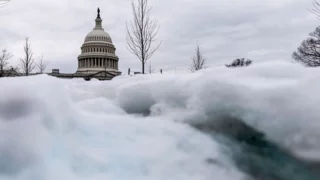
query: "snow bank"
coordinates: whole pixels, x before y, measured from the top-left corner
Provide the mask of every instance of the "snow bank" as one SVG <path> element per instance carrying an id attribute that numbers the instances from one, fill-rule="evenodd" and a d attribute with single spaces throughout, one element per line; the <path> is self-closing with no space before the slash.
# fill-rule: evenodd
<path id="1" fill-rule="evenodd" d="M 143 105 L 149 101 L 143 94 L 137 94 L 131 100 L 125 101 L 121 99 L 121 94 L 126 92 L 127 88 L 137 85 L 138 80 L 147 82 L 149 77 L 135 77 L 137 81 L 125 78 L 107 82 L 92 81 L 88 83 L 82 80 L 63 80 L 45 76 L 14 78 L 0 78 L 0 180 L 19 180 L 23 179 L 44 180 L 66 179 L 70 180 L 109 179 L 125 180 L 129 179 L 146 180 L 181 179 L 208 180 L 214 178 L 223 180 L 230 179 L 241 179 L 243 175 L 235 170 L 227 158 L 223 156 L 218 144 L 209 137 L 185 124 L 177 123 L 161 116 L 145 117 L 129 114 L 120 105 L 133 103 L 132 112 L 139 110 L 139 103 Z M 133 102 L 139 96 L 139 101 Z M 123 94 L 125 98 L 130 96 Z"/>
<path id="2" fill-rule="evenodd" d="M 196 73 L 176 74 L 160 74 L 129 76 L 122 76 L 107 82 L 96 81 L 86 82 L 82 80 L 63 80 L 45 76 L 39 76 L 27 78 L 5 78 L 0 80 L 0 180 L 25 179 L 66 179 L 70 180 L 107 179 L 166 179 L 183 180 L 188 179 L 207 180 L 216 179 L 227 180 L 241 179 L 245 176 L 238 172 L 233 166 L 217 142 L 186 124 L 192 122 L 205 122 L 218 123 L 225 117 L 236 117 L 251 126 L 266 134 L 267 138 L 285 147 L 302 156 L 307 156 L 312 159 L 319 157 L 320 143 L 320 113 L 319 108 L 320 68 L 305 68 L 300 65 L 282 62 L 257 64 L 244 68 L 227 68 L 223 66 L 207 69 Z"/>
<path id="3" fill-rule="evenodd" d="M 289 62 L 271 62 L 256 64 L 246 68 L 226 68 L 222 66 L 208 69 L 192 74 L 175 75 L 169 74 L 142 76 L 138 76 L 130 78 L 121 78 L 121 77 L 109 84 L 93 83 L 92 85 L 96 88 L 105 89 L 114 86 L 115 92 L 112 92 L 112 96 L 116 95 L 113 99 L 128 113 L 150 114 L 156 117 L 161 117 L 176 121 L 218 121 L 226 117 L 236 117 L 243 120 L 247 124 L 259 130 L 267 135 L 267 138 L 289 149 L 301 156 L 312 158 L 320 158 L 320 156 L 315 156 L 316 152 L 320 152 L 320 120 L 320 113 L 319 109 L 320 97 L 318 91 L 320 87 L 318 80 L 320 77 L 320 68 L 305 68 L 298 64 L 294 64 Z"/>

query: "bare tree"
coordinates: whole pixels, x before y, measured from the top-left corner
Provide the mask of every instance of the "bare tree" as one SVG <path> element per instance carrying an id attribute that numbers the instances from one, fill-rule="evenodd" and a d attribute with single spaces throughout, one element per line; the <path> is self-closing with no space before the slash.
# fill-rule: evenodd
<path id="1" fill-rule="evenodd" d="M 148 73 L 151 74 L 155 72 L 155 70 L 152 66 L 151 61 L 149 63 L 148 69 Z"/>
<path id="2" fill-rule="evenodd" d="M 46 69 L 47 66 L 47 62 L 43 61 L 43 56 L 42 54 L 41 58 L 37 64 L 37 67 L 40 74 L 43 74 Z"/>
<path id="3" fill-rule="evenodd" d="M 196 55 L 192 57 L 192 62 L 190 70 L 193 72 L 203 69 L 205 65 L 206 61 L 204 57 L 202 51 L 201 53 L 201 49 L 199 45 L 200 44 L 197 44 L 196 53 Z"/>
<path id="4" fill-rule="evenodd" d="M 11 57 L 12 58 L 13 55 L 10 53 L 6 51 L 8 50 L 4 49 L 3 48 L 2 53 L 0 57 L 0 70 L 1 72 L 5 69 L 8 64 L 8 61 Z"/>
<path id="5" fill-rule="evenodd" d="M 320 17 L 320 4 L 319 0 L 313 0 L 313 5 L 312 9 L 309 9 L 309 11 L 316 15 L 319 19 Z"/>
<path id="6" fill-rule="evenodd" d="M 150 19 L 150 13 L 152 8 L 148 6 L 148 0 L 137 0 L 137 5 L 132 0 L 133 21 L 130 22 L 130 28 L 126 23 L 127 31 L 127 47 L 130 52 L 138 57 L 141 62 L 142 66 L 142 73 L 145 74 L 145 65 L 148 59 L 150 59 L 155 52 L 160 46 L 161 42 L 153 48 L 152 45 L 156 41 L 156 37 L 159 31 L 158 21 Z"/>
<path id="7" fill-rule="evenodd" d="M 20 61 L 20 66 L 22 73 L 23 73 L 27 76 L 34 70 L 35 66 L 34 58 L 33 57 L 33 53 L 31 48 L 31 44 L 29 42 L 29 38 L 27 37 L 25 41 L 24 52 L 24 58 L 21 58 Z"/>
<path id="8" fill-rule="evenodd" d="M 293 59 L 306 65 L 311 67 L 320 66 L 320 26 L 318 27 L 317 27 L 315 31 L 309 34 L 310 37 L 309 37 L 301 43 L 300 47 L 298 47 L 297 51 L 295 51 L 292 55 Z"/>

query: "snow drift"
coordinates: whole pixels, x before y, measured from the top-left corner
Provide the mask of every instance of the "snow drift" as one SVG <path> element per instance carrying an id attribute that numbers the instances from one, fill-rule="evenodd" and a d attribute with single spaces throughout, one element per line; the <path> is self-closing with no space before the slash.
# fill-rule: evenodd
<path id="1" fill-rule="evenodd" d="M 318 106 L 320 99 L 318 92 L 320 88 L 320 70 L 316 68 L 304 68 L 299 65 L 282 62 L 257 64 L 244 68 L 236 68 L 216 67 L 190 74 L 163 74 L 128 76 L 122 76 L 108 82 L 58 79 L 44 75 L 32 77 L 10 78 L 0 78 L 0 180 L 27 179 L 40 180 L 66 179 L 70 180 L 107 179 L 153 179 L 166 179 L 183 180 L 188 179 L 207 180 L 216 179 L 227 180 L 244 179 L 247 175 L 239 170 L 229 156 L 224 144 L 219 139 L 203 133 L 190 125 L 211 123 L 218 129 L 225 128 L 226 117 L 235 118 L 265 135 L 266 139 L 271 141 L 299 156 L 311 159 L 319 158 L 320 140 L 320 112 Z M 225 133 L 231 133 L 226 128 Z"/>

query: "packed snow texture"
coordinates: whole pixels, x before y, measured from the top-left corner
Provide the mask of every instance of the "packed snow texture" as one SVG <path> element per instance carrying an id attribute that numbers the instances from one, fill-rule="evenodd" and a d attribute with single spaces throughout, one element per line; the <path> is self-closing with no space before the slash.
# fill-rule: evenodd
<path id="1" fill-rule="evenodd" d="M 44 75 L 31 77 L 7 78 L 0 78 L 0 180 L 51 180 L 62 179 L 75 180 L 104 179 L 125 180 L 129 179 L 138 180 L 193 180 L 241 180 L 245 178 L 244 174 L 240 173 L 215 139 L 193 128 L 187 123 L 201 121 L 217 121 L 226 116 L 239 118 L 249 125 L 266 134 L 267 138 L 301 156 L 312 158 L 319 158 L 320 144 L 320 113 L 319 108 L 320 68 L 305 68 L 300 65 L 282 62 L 256 64 L 245 68 L 227 68 L 223 66 L 206 69 L 195 73 L 175 74 L 162 74 L 127 76 L 120 76 L 111 81 L 64 80 Z"/>

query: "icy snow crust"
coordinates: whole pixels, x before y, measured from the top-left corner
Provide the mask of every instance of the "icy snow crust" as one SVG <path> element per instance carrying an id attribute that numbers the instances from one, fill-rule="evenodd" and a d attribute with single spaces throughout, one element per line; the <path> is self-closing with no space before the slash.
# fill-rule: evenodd
<path id="1" fill-rule="evenodd" d="M 244 68 L 235 68 L 217 67 L 190 74 L 163 74 L 128 76 L 122 76 L 108 82 L 58 79 L 44 75 L 35 77 L 7 78 L 0 78 L 0 180 L 54 180 L 58 179 L 79 180 L 100 179 L 125 180 L 129 179 L 144 180 L 187 180 L 241 180 L 245 178 L 244 174 L 240 173 L 224 151 L 222 145 L 209 136 L 187 124 L 202 121 L 220 122 L 222 116 L 235 117 L 265 134 L 268 139 L 290 150 L 298 155 L 314 159 L 319 158 L 320 142 L 320 113 L 319 108 L 320 68 L 305 68 L 300 65 L 282 62 L 257 64 Z"/>

